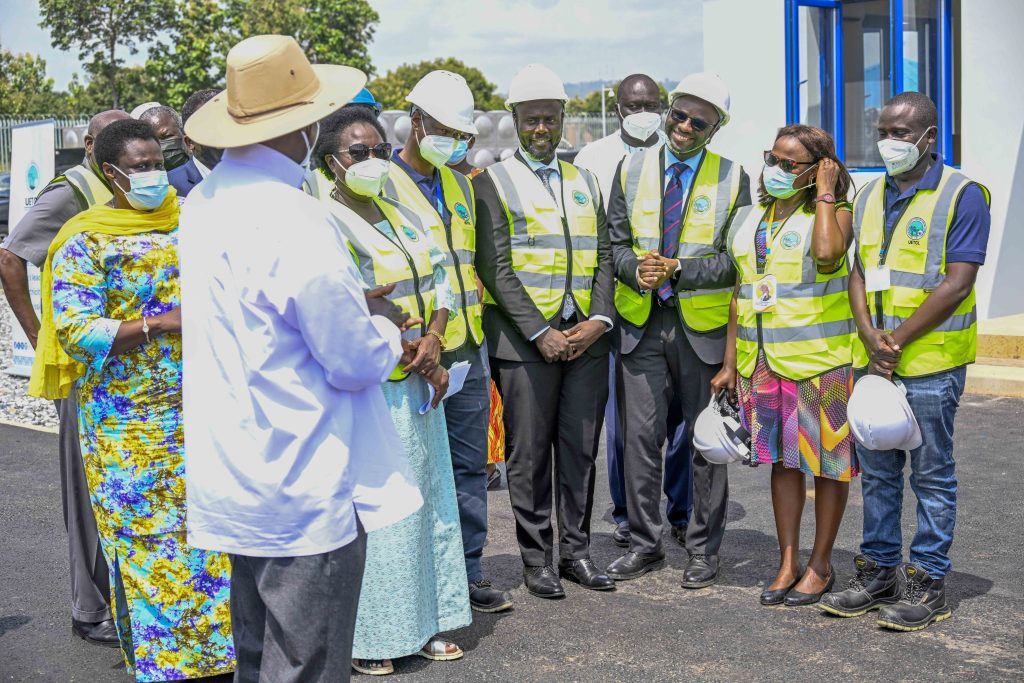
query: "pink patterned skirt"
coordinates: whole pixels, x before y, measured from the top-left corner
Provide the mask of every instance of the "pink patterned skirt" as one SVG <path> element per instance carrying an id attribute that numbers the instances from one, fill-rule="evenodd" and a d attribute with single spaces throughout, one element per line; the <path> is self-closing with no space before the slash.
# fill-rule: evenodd
<path id="1" fill-rule="evenodd" d="M 763 353 L 759 353 L 755 370 L 750 378 L 739 377 L 739 393 L 742 421 L 751 434 L 751 465 L 782 463 L 786 468 L 799 469 L 808 475 L 848 482 L 859 473 L 852 436 L 847 421 L 847 403 L 853 388 L 853 373 L 850 367 L 836 368 L 813 378 L 797 381 L 785 379 L 770 370 Z"/>

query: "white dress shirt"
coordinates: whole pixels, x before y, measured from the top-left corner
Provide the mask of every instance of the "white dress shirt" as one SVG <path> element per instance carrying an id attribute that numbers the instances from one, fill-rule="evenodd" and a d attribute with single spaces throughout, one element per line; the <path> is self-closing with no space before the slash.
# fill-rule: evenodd
<path id="1" fill-rule="evenodd" d="M 188 541 L 197 547 L 251 556 L 280 557 L 320 554 L 344 546 L 357 537 L 357 518 L 369 532 L 403 519 L 423 504 L 411 476 L 381 388 L 400 357 L 399 329 L 384 318 L 369 316 L 362 284 L 336 221 L 323 203 L 301 192 L 303 167 L 262 144 L 226 150 L 220 163 L 192 192 L 181 214 L 179 250 L 183 323 L 183 384 Z"/>
<path id="2" fill-rule="evenodd" d="M 549 182 L 557 207 L 564 217 L 565 213 L 562 201 L 562 187 L 559 163 L 556 154 L 547 164 L 533 159 L 520 147 L 520 154 L 534 174 L 541 180 L 537 172 L 543 168 L 549 169 L 554 172 L 549 173 Z M 572 317 L 576 310 L 572 296 L 564 297 L 562 318 L 566 320 Z M 588 319 L 604 322 L 609 330 L 613 327 L 613 322 L 607 316 L 595 315 Z M 550 327 L 545 327 L 530 337 L 530 341 L 534 341 L 547 331 Z"/>
<path id="3" fill-rule="evenodd" d="M 594 174 L 602 191 L 606 210 L 612 187 L 616 180 L 615 172 L 620 162 L 626 157 L 635 152 L 649 149 L 645 147 L 633 147 L 625 143 L 619 130 L 585 145 L 579 152 L 574 160 L 574 165 L 588 170 Z M 664 144 L 659 140 L 654 146 Z"/>

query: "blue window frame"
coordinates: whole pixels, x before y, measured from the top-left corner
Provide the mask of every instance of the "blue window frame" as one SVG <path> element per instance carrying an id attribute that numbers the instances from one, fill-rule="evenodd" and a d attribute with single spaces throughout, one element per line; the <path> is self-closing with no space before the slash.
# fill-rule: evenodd
<path id="1" fill-rule="evenodd" d="M 850 167 L 861 170 L 881 170 L 881 161 L 875 146 L 877 117 L 885 100 L 904 90 L 917 90 L 930 96 L 936 102 L 940 115 L 938 149 L 947 163 L 959 165 L 959 97 L 958 50 L 959 0 L 786 0 L 787 122 L 814 125 L 828 130 L 834 136 L 839 154 Z"/>

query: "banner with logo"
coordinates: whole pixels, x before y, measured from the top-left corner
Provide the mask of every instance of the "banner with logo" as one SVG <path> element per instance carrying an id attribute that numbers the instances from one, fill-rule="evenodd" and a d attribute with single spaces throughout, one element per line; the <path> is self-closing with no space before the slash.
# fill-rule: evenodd
<path id="1" fill-rule="evenodd" d="M 12 128 L 10 205 L 9 214 L 9 226 L 12 231 L 35 202 L 37 195 L 54 176 L 55 146 L 55 120 L 49 119 L 18 125 Z M 6 371 L 11 374 L 26 377 L 30 376 L 34 358 L 34 351 L 16 319 L 11 314 L 12 338 L 12 364 Z M 40 277 L 38 269 L 29 262 L 28 269 L 29 289 L 33 305 L 38 313 L 41 307 L 40 292 Z"/>

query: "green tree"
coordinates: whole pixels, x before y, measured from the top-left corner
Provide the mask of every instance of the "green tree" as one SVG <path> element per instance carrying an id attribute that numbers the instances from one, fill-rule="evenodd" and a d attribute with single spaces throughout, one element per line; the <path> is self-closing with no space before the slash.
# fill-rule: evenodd
<path id="1" fill-rule="evenodd" d="M 72 114 L 67 96 L 54 90 L 52 79 L 47 77 L 45 60 L 37 56 L 26 54 L 15 54 L 0 47 L 0 117 L 45 117 L 49 116 L 62 117 Z"/>
<path id="2" fill-rule="evenodd" d="M 249 36 L 270 33 L 293 35 L 311 60 L 318 63 L 343 64 L 357 67 L 371 76 L 374 72 L 368 49 L 380 17 L 366 0 L 224 0 L 223 6 L 226 17 L 226 25 L 232 37 L 231 44 Z"/>
<path id="3" fill-rule="evenodd" d="M 41 26 L 49 30 L 53 47 L 64 50 L 77 49 L 79 58 L 93 79 L 105 82 L 111 107 L 116 108 L 123 102 L 118 80 L 118 68 L 125 62 L 119 55 L 119 49 L 137 54 L 139 44 L 151 40 L 168 25 L 175 12 L 175 0 L 147 0 L 143 2 L 127 2 L 123 0 L 40 0 Z"/>
<path id="4" fill-rule="evenodd" d="M 68 87 L 69 109 L 76 115 L 88 117 L 94 114 L 111 108 L 108 89 L 108 80 L 104 78 L 92 78 L 83 83 L 75 73 Z M 141 103 L 153 100 L 160 90 L 143 66 L 134 66 L 130 67 L 119 67 L 114 71 L 113 78 L 123 105 L 128 110 Z"/>
<path id="5" fill-rule="evenodd" d="M 151 93 L 152 99 L 179 109 L 190 94 L 200 89 L 222 86 L 225 56 L 230 45 L 224 34 L 226 13 L 216 0 L 179 0 L 173 22 L 164 40 L 153 46 L 149 51 L 145 69 L 153 89 Z"/>
<path id="6" fill-rule="evenodd" d="M 453 58 L 439 58 L 433 60 L 423 61 L 413 65 L 404 64 L 369 83 L 368 87 L 385 109 L 406 109 L 410 106 L 404 99 L 415 84 L 428 72 L 440 69 L 454 72 L 463 76 L 473 94 L 476 108 L 484 110 L 503 109 L 503 101 L 496 93 L 496 86 L 488 80 L 481 71 Z"/>

